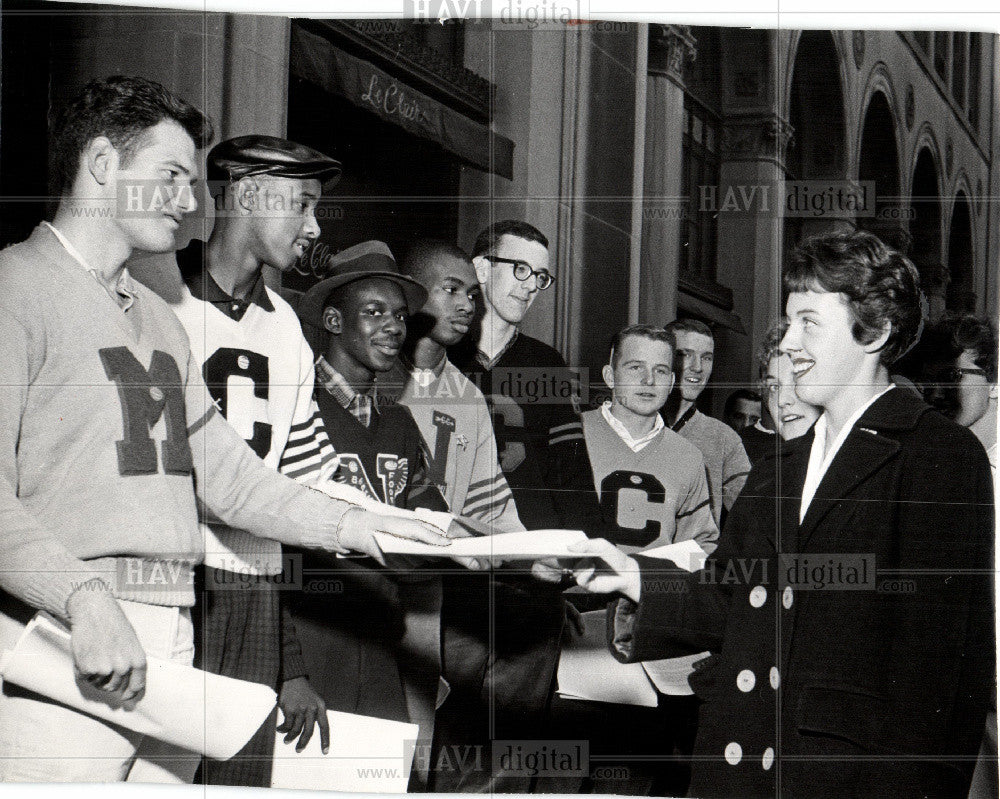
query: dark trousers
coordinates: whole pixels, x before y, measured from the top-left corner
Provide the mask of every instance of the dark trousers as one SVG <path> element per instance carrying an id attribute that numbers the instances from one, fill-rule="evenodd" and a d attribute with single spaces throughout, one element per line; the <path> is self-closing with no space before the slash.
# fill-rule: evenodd
<path id="1" fill-rule="evenodd" d="M 195 571 L 196 603 L 192 613 L 195 635 L 195 666 L 212 673 L 265 685 L 277 691 L 280 672 L 281 648 L 280 595 L 265 576 L 235 583 L 227 579 L 228 573 L 205 566 Z M 204 758 L 194 783 L 253 787 L 270 787 L 277 712 L 276 708 L 242 749 L 230 760 L 220 761 Z"/>

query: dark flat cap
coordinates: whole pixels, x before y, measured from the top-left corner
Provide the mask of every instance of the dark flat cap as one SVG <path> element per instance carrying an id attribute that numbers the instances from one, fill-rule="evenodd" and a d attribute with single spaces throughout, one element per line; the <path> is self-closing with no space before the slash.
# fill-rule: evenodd
<path id="1" fill-rule="evenodd" d="M 218 171 L 235 181 L 247 176 L 260 175 L 302 179 L 315 178 L 324 182 L 338 178 L 341 173 L 341 163 L 307 146 L 271 136 L 251 135 L 225 140 L 213 147 L 206 157 L 210 173 Z"/>
<path id="2" fill-rule="evenodd" d="M 385 243 L 378 241 L 367 241 L 348 248 L 331 257 L 327 263 L 327 272 L 329 276 L 316 284 L 303 295 L 298 307 L 300 319 L 317 327 L 323 327 L 322 316 L 328 298 L 335 289 L 356 281 L 371 278 L 384 278 L 399 285 L 405 296 L 409 313 L 413 314 L 422 308 L 428 296 L 426 289 L 414 279 L 400 273 L 390 250 Z"/>

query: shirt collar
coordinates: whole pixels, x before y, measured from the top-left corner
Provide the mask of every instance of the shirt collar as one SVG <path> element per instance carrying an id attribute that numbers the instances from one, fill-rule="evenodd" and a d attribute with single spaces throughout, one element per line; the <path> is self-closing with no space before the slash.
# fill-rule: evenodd
<path id="1" fill-rule="evenodd" d="M 763 426 L 761 421 L 757 420 L 753 426 L 757 430 L 765 434 L 774 435 L 776 431 L 767 428 Z"/>
<path id="2" fill-rule="evenodd" d="M 229 306 L 236 305 L 243 307 L 244 312 L 251 304 L 255 304 L 267 312 L 271 312 L 275 310 L 267 291 L 262 274 L 258 274 L 257 278 L 247 297 L 243 300 L 235 298 L 222 289 L 214 279 L 207 268 L 203 268 L 187 280 L 187 286 L 195 298 L 212 304 Z"/>
<path id="3" fill-rule="evenodd" d="M 635 439 L 622 422 L 615 417 L 611 411 L 612 401 L 605 401 L 600 408 L 602 415 L 614 431 L 633 452 L 638 452 L 654 440 L 666 426 L 659 413 L 655 414 L 653 430 L 645 435 Z"/>
<path id="4" fill-rule="evenodd" d="M 417 385 L 424 388 L 430 385 L 441 376 L 445 368 L 447 361 L 447 353 L 443 353 L 439 362 L 432 369 L 427 369 L 416 366 L 405 354 L 401 353 L 399 357 L 400 362 L 404 369 Z"/>
<path id="5" fill-rule="evenodd" d="M 318 381 L 344 409 L 348 409 L 351 404 L 362 393 L 355 390 L 345 378 L 324 358 L 321 354 L 316 361 L 316 376 Z M 373 398 L 372 407 L 377 409 L 377 388 L 374 384 L 367 394 Z"/>
<path id="6" fill-rule="evenodd" d="M 512 335 L 510 339 L 492 359 L 487 356 L 482 350 L 477 350 L 475 357 L 476 361 L 487 371 L 491 370 L 512 347 L 518 338 L 519 330 L 515 327 Z"/>
<path id="7" fill-rule="evenodd" d="M 116 283 L 115 290 L 118 297 L 113 297 L 123 310 L 128 311 L 134 302 L 135 286 L 126 267 L 123 267 Z M 63 234 L 53 225 L 46 220 L 41 223 L 49 229 L 73 260 L 86 271 L 99 280 L 99 275 L 97 269 L 88 263 L 82 255 Z"/>

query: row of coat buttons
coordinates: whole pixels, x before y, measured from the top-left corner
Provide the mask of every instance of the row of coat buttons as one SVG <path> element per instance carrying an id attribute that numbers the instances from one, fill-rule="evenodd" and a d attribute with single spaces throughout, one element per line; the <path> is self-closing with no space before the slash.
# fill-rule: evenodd
<path id="1" fill-rule="evenodd" d="M 767 595 L 766 587 L 758 585 L 751 590 L 749 597 L 749 601 L 752 607 L 759 608 L 763 606 L 766 601 Z M 782 604 L 785 609 L 791 609 L 794 600 L 792 588 L 790 586 L 786 586 L 783 591 L 782 596 Z"/>
<path id="2" fill-rule="evenodd" d="M 756 686 L 756 677 L 752 670 L 744 669 L 737 676 L 736 682 L 739 690 L 745 693 L 750 692 Z M 771 667 L 769 674 L 769 680 L 772 688 L 776 691 L 779 686 L 780 682 L 780 676 L 777 667 Z"/>
<path id="3" fill-rule="evenodd" d="M 738 765 L 743 759 L 743 753 L 741 745 L 736 742 L 731 742 L 726 746 L 724 754 L 727 763 L 734 766 Z M 761 761 L 761 766 L 765 771 L 770 770 L 773 764 L 775 754 L 773 747 L 768 747 L 764 752 Z"/>

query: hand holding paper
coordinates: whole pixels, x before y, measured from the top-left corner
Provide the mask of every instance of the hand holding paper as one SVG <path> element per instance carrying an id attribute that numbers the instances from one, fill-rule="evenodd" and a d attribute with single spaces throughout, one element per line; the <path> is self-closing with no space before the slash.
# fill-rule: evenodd
<path id="1" fill-rule="evenodd" d="M 70 634 L 42 615 L 36 615 L 29 623 L 14 649 L 3 653 L 0 670 L 3 680 L 17 685 L 92 716 L 210 757 L 223 760 L 233 757 L 245 744 L 274 708 L 276 697 L 274 691 L 265 686 L 219 676 L 174 662 L 147 656 L 146 691 L 130 708 L 76 678 L 70 647 Z"/>

